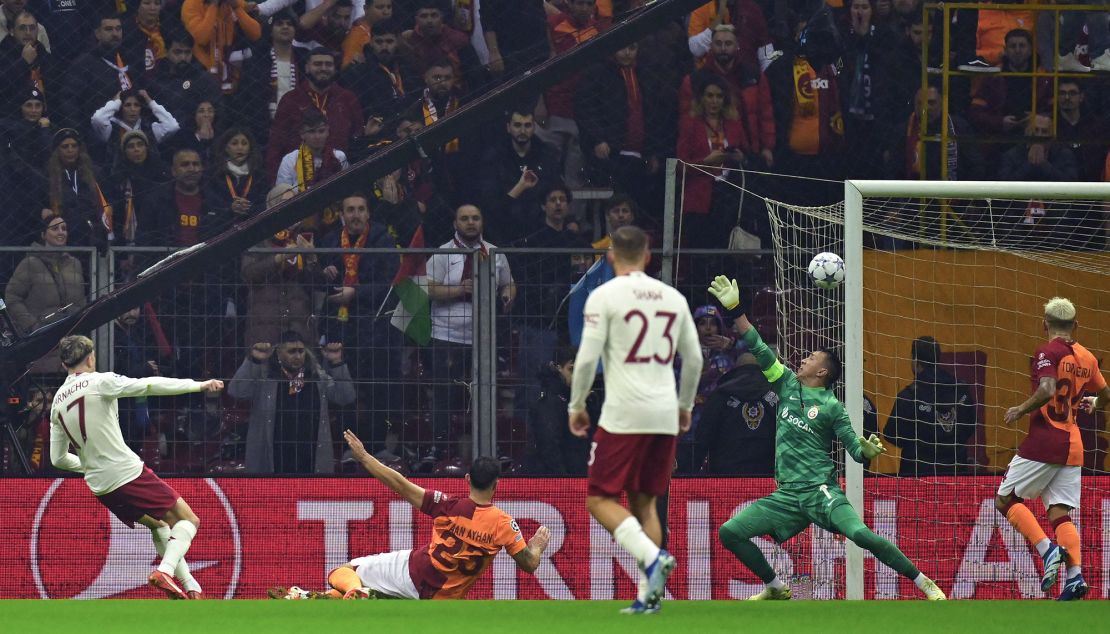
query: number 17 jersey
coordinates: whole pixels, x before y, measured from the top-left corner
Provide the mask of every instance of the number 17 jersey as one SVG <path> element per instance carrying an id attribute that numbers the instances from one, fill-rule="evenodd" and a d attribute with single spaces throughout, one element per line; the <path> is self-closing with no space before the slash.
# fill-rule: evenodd
<path id="1" fill-rule="evenodd" d="M 599 423 L 600 427 L 611 433 L 622 434 L 638 433 L 678 435 L 678 408 L 691 409 L 698 381 L 684 381 L 682 394 L 677 394 L 673 364 L 676 354 L 682 355 L 687 371 L 700 369 L 702 356 L 696 328 L 686 299 L 675 289 L 641 272 L 633 272 L 613 279 L 592 291 L 584 307 L 583 346 L 590 341 L 603 344 L 601 356 L 605 382 L 605 396 Z"/>

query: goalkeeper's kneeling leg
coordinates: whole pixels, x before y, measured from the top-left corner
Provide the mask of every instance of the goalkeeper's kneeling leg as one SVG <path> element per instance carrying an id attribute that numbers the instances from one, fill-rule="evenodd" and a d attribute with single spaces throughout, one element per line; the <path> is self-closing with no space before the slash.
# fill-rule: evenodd
<path id="1" fill-rule="evenodd" d="M 754 526 L 744 520 L 741 514 L 722 525 L 719 530 L 719 538 L 722 544 L 765 583 L 769 583 L 776 575 L 773 569 L 759 548 L 749 540 L 753 537 L 763 533 L 757 532 Z"/>
<path id="2" fill-rule="evenodd" d="M 912 580 L 921 573 L 908 558 L 892 543 L 870 530 L 862 521 L 851 506 L 844 504 L 833 510 L 831 518 L 835 529 L 856 544 L 874 554 L 877 559 L 904 576 Z"/>

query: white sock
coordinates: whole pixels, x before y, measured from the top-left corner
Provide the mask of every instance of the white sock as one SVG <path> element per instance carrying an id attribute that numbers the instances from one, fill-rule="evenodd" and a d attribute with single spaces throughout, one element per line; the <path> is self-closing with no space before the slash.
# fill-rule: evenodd
<path id="1" fill-rule="evenodd" d="M 174 575 L 178 566 L 185 556 L 197 531 L 197 526 L 186 520 L 179 520 L 171 530 L 165 553 L 159 566 L 158 570 L 168 575 Z"/>
<path id="2" fill-rule="evenodd" d="M 641 567 L 638 572 L 637 600 L 642 603 L 646 603 L 648 587 L 648 578 Z"/>
<path id="3" fill-rule="evenodd" d="M 635 558 L 641 568 L 646 568 L 654 562 L 661 549 L 653 543 L 643 530 L 641 525 L 635 517 L 630 516 L 615 529 L 613 535 L 618 544 Z"/>
<path id="4" fill-rule="evenodd" d="M 1051 544 L 1050 540 L 1046 537 L 1037 543 L 1035 547 L 1039 554 L 1043 557 L 1045 553 L 1049 550 Z"/>
<path id="5" fill-rule="evenodd" d="M 766 583 L 765 586 L 772 589 L 777 590 L 781 590 L 786 588 L 787 586 L 781 579 L 777 574 L 771 581 Z"/>
<path id="6" fill-rule="evenodd" d="M 924 590 L 927 584 L 931 582 L 929 578 L 922 573 L 919 573 L 913 580 L 915 584 L 919 589 Z"/>
<path id="7" fill-rule="evenodd" d="M 1067 579 L 1071 579 L 1081 574 L 1081 566 L 1068 566 L 1067 571 Z"/>
<path id="8" fill-rule="evenodd" d="M 174 571 L 173 575 L 182 582 L 186 592 L 190 591 L 203 592 L 202 588 L 192 575 L 187 563 L 183 556 Z M 171 533 L 171 529 L 167 526 L 160 526 L 154 529 L 151 529 L 152 537 L 157 553 L 160 557 L 164 557 Z"/>

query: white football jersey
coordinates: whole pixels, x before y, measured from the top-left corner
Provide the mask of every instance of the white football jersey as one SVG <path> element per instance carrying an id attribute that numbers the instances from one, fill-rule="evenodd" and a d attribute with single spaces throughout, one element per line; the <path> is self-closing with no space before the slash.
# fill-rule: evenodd
<path id="1" fill-rule="evenodd" d="M 696 328 L 686 298 L 668 285 L 641 272 L 634 272 L 616 277 L 594 290 L 586 301 L 581 346 L 576 360 L 575 377 L 569 411 L 580 411 L 583 407 L 599 353 L 603 364 L 605 395 L 599 426 L 612 433 L 678 434 L 678 408 L 689 410 L 692 406 L 702 365 L 702 355 Z M 682 355 L 682 385 L 677 394 L 673 365 L 676 354 Z"/>
<path id="2" fill-rule="evenodd" d="M 69 375 L 56 393 L 50 414 L 51 444 L 67 442 L 75 447 L 84 468 L 84 479 L 94 494 L 104 495 L 137 478 L 143 471 L 143 461 L 124 442 L 119 422 L 117 398 L 181 394 L 199 391 L 202 384 L 194 380 L 157 377 L 134 379 L 113 373 L 89 372 Z"/>

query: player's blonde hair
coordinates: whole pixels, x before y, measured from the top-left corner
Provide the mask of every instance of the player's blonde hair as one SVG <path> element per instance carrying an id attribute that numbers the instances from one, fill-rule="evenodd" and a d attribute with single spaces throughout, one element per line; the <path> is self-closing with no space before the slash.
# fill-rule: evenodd
<path id="1" fill-rule="evenodd" d="M 1068 299 L 1061 297 L 1052 297 L 1044 306 L 1044 317 L 1051 327 L 1070 328 L 1074 323 L 1076 316 L 1076 310 L 1074 304 Z"/>
<path id="2" fill-rule="evenodd" d="M 66 368 L 73 368 L 81 364 L 94 350 L 94 342 L 89 338 L 82 335 L 71 335 L 63 338 L 59 344 L 59 353 L 61 361 Z"/>

